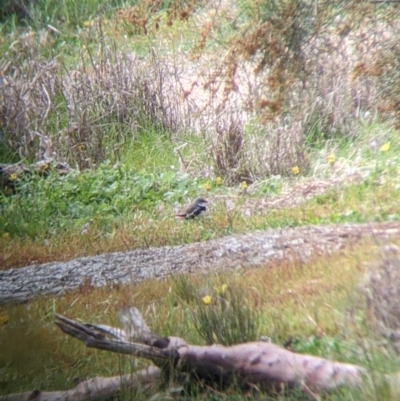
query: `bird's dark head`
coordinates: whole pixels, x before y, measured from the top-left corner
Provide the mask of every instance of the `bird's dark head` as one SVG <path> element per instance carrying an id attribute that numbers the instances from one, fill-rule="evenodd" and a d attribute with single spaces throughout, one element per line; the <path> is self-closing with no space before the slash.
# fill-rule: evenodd
<path id="1" fill-rule="evenodd" d="M 209 202 L 205 199 L 200 197 L 195 200 L 195 204 L 202 207 L 205 206 L 207 206 L 205 205 Z"/>

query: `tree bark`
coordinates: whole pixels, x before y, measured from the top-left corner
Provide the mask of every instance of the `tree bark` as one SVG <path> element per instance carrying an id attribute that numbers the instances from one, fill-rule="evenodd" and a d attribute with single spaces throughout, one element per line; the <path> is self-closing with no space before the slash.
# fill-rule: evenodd
<path id="1" fill-rule="evenodd" d="M 49 392 L 35 390 L 27 392 L 12 394 L 0 397 L 0 401 L 89 401 L 98 401 L 106 399 L 112 399 L 116 397 L 120 394 L 122 388 L 126 387 L 133 388 L 141 388 L 155 383 L 160 376 L 161 372 L 159 368 L 152 366 L 134 374 L 129 374 L 122 376 L 117 376 L 108 378 L 102 377 L 98 377 L 83 381 L 70 390 Z"/>
<path id="2" fill-rule="evenodd" d="M 99 400 L 118 395 L 121 386 L 126 385 L 136 387 L 155 383 L 156 379 L 180 381 L 185 377 L 193 381 L 207 385 L 219 390 L 233 383 L 245 388 L 256 386 L 261 389 L 279 391 L 284 389 L 297 387 L 309 394 L 319 393 L 333 390 L 343 386 L 356 389 L 361 388 L 363 377 L 367 373 L 361 366 L 331 361 L 319 357 L 298 354 L 270 343 L 260 341 L 240 344 L 227 347 L 221 345 L 201 346 L 191 345 L 181 338 L 175 337 L 161 337 L 151 332 L 136 307 L 120 311 L 120 319 L 124 328 L 120 329 L 102 325 L 95 325 L 88 323 L 79 323 L 56 314 L 56 325 L 64 332 L 83 342 L 86 346 L 119 353 L 129 354 L 148 359 L 156 365 L 134 374 L 120 377 L 91 379 L 81 383 L 73 389 L 65 391 L 49 392 L 34 391 L 0 397 L 0 401 L 67 401 Z M 390 378 L 392 384 L 399 390 L 399 376 L 395 375 Z"/>
<path id="3" fill-rule="evenodd" d="M 307 392 L 318 392 L 335 389 L 341 386 L 359 387 L 362 382 L 363 369 L 355 365 L 333 362 L 318 357 L 297 354 L 270 343 L 262 342 L 252 342 L 226 347 L 221 345 L 203 346 L 190 345 L 185 340 L 175 337 L 164 338 L 152 333 L 136 308 L 121 310 L 120 317 L 124 329 L 77 322 L 56 314 L 56 324 L 63 332 L 76 338 L 89 347 L 120 353 L 129 354 L 148 359 L 157 366 L 130 376 L 118 378 L 98 378 L 87 381 L 68 391 L 47 393 L 41 391 L 9 395 L 0 401 L 62 401 L 67 399 L 71 401 L 81 401 L 86 398 L 98 400 L 118 393 L 118 388 L 124 383 L 134 386 L 150 382 L 158 377 L 169 378 L 174 377 L 179 380 L 181 374 L 189 375 L 191 379 L 220 389 L 234 382 L 241 386 L 258 386 L 259 388 L 280 390 L 286 387 L 292 388 L 298 386 Z"/>
<path id="4" fill-rule="evenodd" d="M 157 248 L 139 249 L 128 252 L 120 252 L 80 258 L 66 262 L 55 262 L 0 271 L 0 303 L 24 302 L 40 294 L 57 294 L 89 284 L 94 287 L 132 283 L 138 283 L 145 279 L 164 279 L 168 277 L 192 272 L 197 274 L 220 270 L 227 271 L 241 267 L 277 266 L 278 261 L 299 261 L 304 262 L 314 255 L 330 254 L 344 247 L 348 247 L 362 239 L 368 238 L 376 243 L 385 243 L 400 237 L 400 222 L 394 222 L 313 226 L 258 231 L 245 234 L 237 234 L 213 240 L 187 245 Z"/>

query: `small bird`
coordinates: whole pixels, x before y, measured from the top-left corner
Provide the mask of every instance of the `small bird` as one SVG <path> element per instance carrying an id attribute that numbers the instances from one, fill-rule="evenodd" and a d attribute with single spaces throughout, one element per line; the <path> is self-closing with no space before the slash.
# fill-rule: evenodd
<path id="1" fill-rule="evenodd" d="M 199 197 L 188 206 L 182 209 L 182 210 L 175 214 L 175 218 L 180 219 L 192 219 L 195 217 L 199 216 L 202 212 L 206 211 L 206 206 L 207 202 L 208 201 L 203 198 Z"/>

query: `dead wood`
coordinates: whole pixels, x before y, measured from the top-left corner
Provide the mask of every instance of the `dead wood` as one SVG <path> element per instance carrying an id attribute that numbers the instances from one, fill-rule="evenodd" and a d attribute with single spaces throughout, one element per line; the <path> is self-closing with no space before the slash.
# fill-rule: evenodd
<path id="1" fill-rule="evenodd" d="M 221 345 L 203 346 L 190 345 L 182 339 L 174 337 L 162 338 L 151 332 L 136 308 L 121 310 L 120 317 L 125 330 L 117 329 L 102 325 L 82 324 L 58 315 L 56 323 L 62 331 L 77 338 L 88 346 L 120 353 L 128 353 L 151 360 L 162 369 L 173 367 L 175 372 L 190 374 L 191 378 L 217 386 L 229 384 L 233 382 L 243 385 L 256 385 L 262 388 L 275 388 L 300 386 L 306 391 L 326 391 L 335 389 L 342 386 L 357 387 L 361 386 L 364 369 L 358 366 L 344 363 L 333 362 L 322 358 L 306 355 L 297 354 L 273 344 L 262 342 L 252 342 L 226 347 Z"/>
<path id="2" fill-rule="evenodd" d="M 327 360 L 323 358 L 295 353 L 273 344 L 261 341 L 239 344 L 227 347 L 221 345 L 201 346 L 191 345 L 182 339 L 175 337 L 161 337 L 151 332 L 137 309 L 126 308 L 119 313 L 123 329 L 87 323 L 82 323 L 57 315 L 55 324 L 65 333 L 76 338 L 89 347 L 126 354 L 151 360 L 158 367 L 150 367 L 137 373 L 120 377 L 91 379 L 81 383 L 73 389 L 65 391 L 49 392 L 34 391 L 0 397 L 0 401 L 67 401 L 100 400 L 118 395 L 122 385 L 140 389 L 145 385 L 153 386 L 159 378 L 167 384 L 172 380 L 181 382 L 185 379 L 193 383 L 206 384 L 216 389 L 222 389 L 233 383 L 243 388 L 256 387 L 266 390 L 272 389 L 276 391 L 297 387 L 309 394 L 331 391 L 344 386 L 355 389 L 361 388 L 366 371 L 361 366 Z M 391 382 L 393 388 L 400 389 L 399 375 L 384 378 Z"/>
<path id="3" fill-rule="evenodd" d="M 48 392 L 37 390 L 27 392 L 12 394 L 0 397 L 0 401 L 91 401 L 97 401 L 107 399 L 112 399 L 116 397 L 120 394 L 122 388 L 142 388 L 156 383 L 160 376 L 161 370 L 156 367 L 152 366 L 134 374 L 129 374 L 122 376 L 117 376 L 108 378 L 102 377 L 98 377 L 80 382 L 77 386 L 69 390 L 61 391 Z"/>
<path id="4" fill-rule="evenodd" d="M 149 340 L 149 342 L 143 337 L 141 337 L 141 342 L 134 343 L 129 341 L 129 334 L 124 330 L 118 329 L 103 325 L 95 325 L 87 323 L 82 324 L 59 315 L 55 315 L 57 320 L 55 323 L 63 332 L 76 338 L 82 342 L 88 347 L 119 353 L 128 354 L 145 358 L 162 367 L 171 360 L 174 364 L 179 357 L 175 348 L 168 348 L 170 340 L 159 337 L 152 334 L 152 339 L 158 338 L 158 341 Z"/>
<path id="5" fill-rule="evenodd" d="M 400 237 L 400 222 L 394 222 L 295 227 L 297 228 L 272 229 L 244 234 L 237 234 L 213 240 L 181 246 L 141 249 L 128 252 L 118 252 L 75 259 L 67 262 L 55 262 L 0 271 L 0 304 L 26 301 L 39 294 L 60 294 L 88 283 L 95 287 L 141 282 L 142 280 L 156 278 L 161 280 L 171 276 L 190 273 L 207 273 L 211 271 L 228 271 L 232 269 L 275 266 L 278 261 L 297 261 L 304 263 L 313 255 L 331 254 L 342 248 L 350 246 L 364 239 L 378 243 L 388 243 L 391 239 Z"/>
<path id="6" fill-rule="evenodd" d="M 117 329 L 102 325 L 96 325 L 85 323 L 79 323 L 58 315 L 56 323 L 61 330 L 78 339 L 88 346 L 120 353 L 127 353 L 150 360 L 162 369 L 173 369 L 175 374 L 189 374 L 192 380 L 204 381 L 216 387 L 234 382 L 243 385 L 256 385 L 262 388 L 276 388 L 300 386 L 303 390 L 320 392 L 335 389 L 342 386 L 357 387 L 361 386 L 364 369 L 356 365 L 334 362 L 318 357 L 297 354 L 273 344 L 262 342 L 245 343 L 227 347 L 221 345 L 203 346 L 190 345 L 182 339 L 174 337 L 163 338 L 152 333 L 136 308 L 122 310 L 120 316 L 124 329 Z"/>

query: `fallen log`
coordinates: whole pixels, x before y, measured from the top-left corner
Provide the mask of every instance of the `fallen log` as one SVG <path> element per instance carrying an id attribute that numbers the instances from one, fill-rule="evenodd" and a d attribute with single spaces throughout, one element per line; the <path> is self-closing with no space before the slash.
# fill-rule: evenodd
<path id="1" fill-rule="evenodd" d="M 56 324 L 63 332 L 76 338 L 89 347 L 126 354 L 151 360 L 155 365 L 133 375 L 110 378 L 96 378 L 81 383 L 73 389 L 62 392 L 44 392 L 36 391 L 0 397 L 0 401 L 84 401 L 82 399 L 99 400 L 118 395 L 119 388 L 123 385 L 138 387 L 144 384 L 152 385 L 158 378 L 165 381 L 192 382 L 203 384 L 218 390 L 234 383 L 244 388 L 255 388 L 278 391 L 288 388 L 299 388 L 306 393 L 312 394 L 335 390 L 344 386 L 355 389 L 361 389 L 363 378 L 367 373 L 362 367 L 352 364 L 330 361 L 323 358 L 295 353 L 270 343 L 261 341 L 239 344 L 227 347 L 221 345 L 201 346 L 191 345 L 181 338 L 175 337 L 161 337 L 151 332 L 139 312 L 136 308 L 126 308 L 119 313 L 123 329 L 87 323 L 80 323 L 56 314 Z M 395 374 L 390 380 L 399 389 L 399 377 Z"/>
<path id="2" fill-rule="evenodd" d="M 139 312 L 136 308 L 122 310 L 119 317 L 125 329 L 117 329 L 102 325 L 82 324 L 58 315 L 56 323 L 61 330 L 83 342 L 86 346 L 122 353 L 127 353 L 150 360 L 160 368 L 164 370 L 173 368 L 175 373 L 187 373 L 194 380 L 218 387 L 223 387 L 234 382 L 242 386 L 251 386 L 255 385 L 263 389 L 271 389 L 278 390 L 284 387 L 294 388 L 299 387 L 308 392 L 319 392 L 331 390 L 344 386 L 355 388 L 361 386 L 364 369 L 358 366 L 349 364 L 329 361 L 325 359 L 308 355 L 298 354 L 270 343 L 260 341 L 241 344 L 226 347 L 221 345 L 201 346 L 191 345 L 181 338 L 173 337 L 164 338 L 158 336 L 150 331 Z M 172 372 L 168 372 L 169 378 Z"/>
<path id="3" fill-rule="evenodd" d="M 48 392 L 37 390 L 27 392 L 12 394 L 0 397 L 1 401 L 99 401 L 107 399 L 113 399 L 119 395 L 122 389 L 130 387 L 135 388 L 142 388 L 146 386 L 153 385 L 160 377 L 161 371 L 156 367 L 152 366 L 134 374 L 130 374 L 106 378 L 107 377 L 98 377 L 80 382 L 77 386 L 69 390 Z"/>

